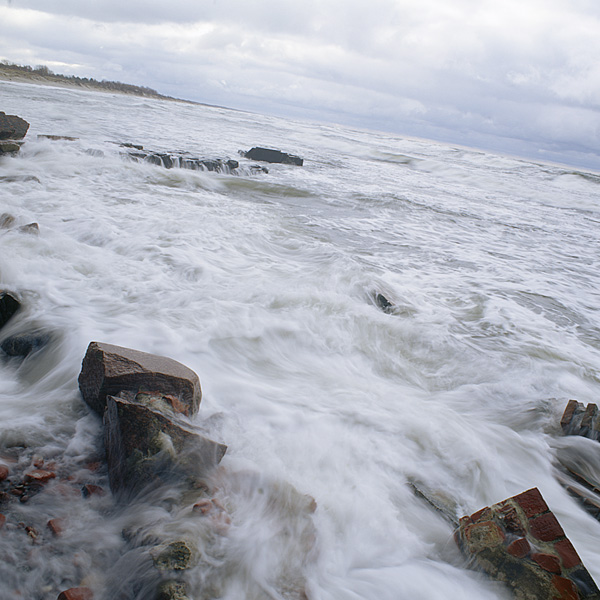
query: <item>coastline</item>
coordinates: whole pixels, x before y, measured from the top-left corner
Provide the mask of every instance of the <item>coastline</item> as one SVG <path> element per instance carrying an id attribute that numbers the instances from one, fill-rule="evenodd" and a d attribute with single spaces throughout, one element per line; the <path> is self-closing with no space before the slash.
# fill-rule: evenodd
<path id="1" fill-rule="evenodd" d="M 153 90 L 143 91 L 132 91 L 118 88 L 110 89 L 102 85 L 95 84 L 94 82 L 83 82 L 80 80 L 68 78 L 61 75 L 46 75 L 36 72 L 30 72 L 22 70 L 17 70 L 0 64 L 0 81 L 7 81 L 19 83 L 26 83 L 89 91 L 120 94 L 133 96 L 144 97 L 152 99 L 165 100 L 196 105 L 212 106 L 202 103 L 163 95 Z"/>

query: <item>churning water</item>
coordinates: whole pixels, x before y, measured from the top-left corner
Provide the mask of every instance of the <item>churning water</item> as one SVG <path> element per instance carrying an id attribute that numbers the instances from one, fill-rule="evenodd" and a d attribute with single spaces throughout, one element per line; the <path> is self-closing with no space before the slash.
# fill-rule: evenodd
<path id="1" fill-rule="evenodd" d="M 573 500 L 555 478 L 558 453 L 599 463 L 594 442 L 560 437 L 559 419 L 569 397 L 592 403 L 600 398 L 600 176 L 466 149 L 337 126 L 297 122 L 211 107 L 13 83 L 0 83 L 0 109 L 32 123 L 19 157 L 0 159 L 0 212 L 16 216 L 16 225 L 39 222 L 39 236 L 13 229 L 0 230 L 0 289 L 17 292 L 25 307 L 0 333 L 36 329 L 51 335 L 49 344 L 23 361 L 13 358 L 0 361 L 0 445 L 23 467 L 37 454 L 76 481 L 106 484 L 106 474 L 83 468 L 99 453 L 100 424 L 81 401 L 76 380 L 88 342 L 96 340 L 172 357 L 199 373 L 204 395 L 197 422 L 230 448 L 221 464 L 222 494 L 232 507 L 229 531 L 202 551 L 212 573 L 194 570 L 192 598 L 279 598 L 275 577 L 300 560 L 302 542 L 282 533 L 296 531 L 281 499 L 288 483 L 316 500 L 315 545 L 304 568 L 310 600 L 485 599 L 510 598 L 505 588 L 468 569 L 452 540 L 453 526 L 414 493 L 411 483 L 433 491 L 461 516 L 537 485 L 596 581 L 600 582 L 600 525 Z M 113 506 L 109 495 L 82 500 L 54 481 L 48 491 L 7 509 L 7 521 L 30 523 L 43 537 L 47 519 L 68 516 L 71 530 L 45 546 L 32 544 L 22 529 L 5 527 L 0 537 L 0 597 L 55 598 L 58 591 L 84 582 L 99 592 L 122 571 L 124 513 Z M 131 142 L 159 151 L 187 151 L 199 157 L 239 158 L 236 152 L 259 144 L 304 156 L 304 166 L 270 165 L 268 174 L 249 173 L 224 174 L 163 168 L 125 159 L 117 142 Z M 269 483 L 272 500 L 266 503 L 232 483 L 235 474 L 251 473 Z M 37 133 L 74 136 L 76 141 L 37 140 Z M 383 294 L 395 307 L 388 314 L 377 307 L 376 294 Z M 172 514 L 155 514 L 156 527 L 172 527 Z"/>

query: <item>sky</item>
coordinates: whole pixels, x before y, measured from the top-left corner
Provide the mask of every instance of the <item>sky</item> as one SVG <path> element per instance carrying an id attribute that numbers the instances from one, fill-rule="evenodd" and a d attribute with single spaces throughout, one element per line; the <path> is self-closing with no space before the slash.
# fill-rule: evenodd
<path id="1" fill-rule="evenodd" d="M 600 171 L 600 1 L 594 0 L 100 0 L 0 0 L 0 58 L 22 65 L 45 65 L 57 73 L 117 81 L 150 87 L 166 95 L 255 112 L 338 123 L 474 147 L 546 161 L 569 164 Z"/>

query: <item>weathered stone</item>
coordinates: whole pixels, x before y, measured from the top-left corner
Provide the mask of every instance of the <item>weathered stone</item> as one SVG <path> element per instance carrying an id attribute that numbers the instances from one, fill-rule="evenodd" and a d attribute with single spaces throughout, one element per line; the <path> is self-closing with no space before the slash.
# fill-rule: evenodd
<path id="1" fill-rule="evenodd" d="M 0 141 L 0 154 L 14 154 L 20 151 L 21 144 L 19 142 L 9 141 Z"/>
<path id="2" fill-rule="evenodd" d="M 176 396 L 180 401 L 188 406 L 190 415 L 196 414 L 201 400 L 201 389 L 198 376 L 190 369 L 172 359 L 104 343 L 92 342 L 87 350 L 79 377 L 79 386 L 84 400 L 93 410 L 102 415 L 106 405 L 106 397 L 127 390 L 136 392 L 154 390 L 159 390 L 164 394 Z"/>
<path id="3" fill-rule="evenodd" d="M 56 518 L 48 521 L 47 526 L 48 528 L 55 537 L 60 537 L 63 533 L 66 522 L 66 520 L 61 518 Z"/>
<path id="4" fill-rule="evenodd" d="M 17 311 L 20 307 L 20 304 L 13 296 L 6 292 L 0 291 L 0 328 L 2 328 L 8 321 Z"/>
<path id="5" fill-rule="evenodd" d="M 156 568 L 162 571 L 179 571 L 189 569 L 193 564 L 196 558 L 197 550 L 187 541 L 180 540 L 151 549 L 151 554 Z"/>
<path id="6" fill-rule="evenodd" d="M 123 398 L 108 396 L 105 418 L 105 443 L 110 485 L 113 491 L 137 491 L 146 486 L 156 485 L 168 481 L 183 481 L 187 478 L 200 478 L 219 463 L 226 451 L 226 446 L 208 439 L 174 422 L 166 416 L 146 406 L 131 402 Z"/>
<path id="7" fill-rule="evenodd" d="M 83 497 L 88 498 L 92 496 L 105 496 L 105 490 L 100 486 L 92 484 L 86 484 L 82 486 L 81 491 Z"/>
<path id="8" fill-rule="evenodd" d="M 589 574 L 582 564 L 575 550 L 537 489 L 533 489 L 460 519 L 455 538 L 460 548 L 474 565 L 495 579 L 504 582 L 512 588 L 516 598 L 523 600 L 556 600 L 572 598 L 578 600 L 600 600 L 600 592 Z M 520 532 L 521 537 L 515 539 L 515 531 Z"/>
<path id="9" fill-rule="evenodd" d="M 40 349 L 48 342 L 49 338 L 48 334 L 29 334 L 18 334 L 5 339 L 0 345 L 0 348 L 8 355 L 14 357 L 25 357 L 34 351 Z"/>
<path id="10" fill-rule="evenodd" d="M 30 126 L 28 122 L 21 118 L 15 115 L 7 115 L 3 112 L 0 112 L 0 140 L 18 140 L 24 138 Z"/>
<path id="11" fill-rule="evenodd" d="M 29 483 L 35 482 L 38 483 L 46 483 L 57 476 L 55 473 L 51 471 L 38 469 L 34 469 L 34 470 L 27 472 L 24 477 L 24 482 Z"/>
<path id="12" fill-rule="evenodd" d="M 161 583 L 157 590 L 156 600 L 189 600 L 185 583 L 180 581 L 170 580 Z"/>
<path id="13" fill-rule="evenodd" d="M 93 600 L 93 593 L 91 589 L 86 587 L 79 587 L 75 588 L 71 588 L 60 593 L 57 600 Z"/>
<path id="14" fill-rule="evenodd" d="M 378 307 L 384 312 L 391 314 L 394 310 L 394 306 L 382 293 L 377 293 L 375 296 L 375 301 Z"/>
<path id="15" fill-rule="evenodd" d="M 9 475 L 9 470 L 7 466 L 5 465 L 0 464 L 0 482 L 1 482 L 7 479 Z"/>
<path id="16" fill-rule="evenodd" d="M 279 150 L 263 148 L 261 147 L 253 147 L 252 149 L 242 154 L 246 158 L 263 162 L 289 164 L 299 166 L 303 166 L 303 159 L 298 156 L 285 153 Z"/>
<path id="17" fill-rule="evenodd" d="M 13 225 L 15 221 L 15 217 L 12 215 L 8 213 L 4 213 L 0 215 L 0 228 L 3 229 L 9 229 Z"/>
<path id="18" fill-rule="evenodd" d="M 18 230 L 19 232 L 26 233 L 35 234 L 39 234 L 40 229 L 38 223 L 33 222 L 19 227 Z"/>

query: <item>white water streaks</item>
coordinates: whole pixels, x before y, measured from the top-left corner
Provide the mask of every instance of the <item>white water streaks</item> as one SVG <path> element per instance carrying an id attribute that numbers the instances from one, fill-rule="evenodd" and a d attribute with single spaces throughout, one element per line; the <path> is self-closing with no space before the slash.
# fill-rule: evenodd
<path id="1" fill-rule="evenodd" d="M 454 544 L 451 525 L 412 492 L 411 481 L 434 491 L 461 516 L 537 485 L 595 579 L 600 582 L 599 524 L 583 511 L 555 479 L 556 452 L 581 453 L 578 445 L 560 437 L 559 419 L 569 397 L 594 403 L 600 391 L 599 266 L 600 184 L 596 175 L 394 136 L 191 105 L 22 84 L 0 83 L 1 108 L 32 123 L 19 157 L 0 159 L 0 211 L 16 216 L 16 225 L 39 222 L 39 236 L 8 229 L 0 231 L 0 288 L 19 293 L 26 308 L 0 332 L 0 339 L 33 326 L 52 335 L 45 349 L 23 360 L 5 358 L 0 365 L 0 443 L 20 461 L 10 468 L 24 470 L 35 453 L 81 483 L 106 484 L 106 473 L 85 468 L 101 455 L 100 422 L 83 406 L 76 383 L 87 343 L 97 340 L 172 357 L 198 372 L 205 393 L 197 421 L 211 437 L 228 444 L 218 489 L 232 516 L 231 530 L 205 551 L 203 567 L 192 570 L 193 598 L 278 597 L 277 576 L 302 559 L 280 533 L 300 530 L 291 517 L 257 501 L 256 487 L 235 484 L 248 471 L 281 499 L 286 481 L 315 500 L 316 549 L 306 567 L 309 600 L 373 598 L 509 598 L 506 589 L 469 570 Z M 12 559 L 0 567 L 6 593 L 54 599 L 58 590 L 84 581 L 100 593 L 124 570 L 134 573 L 145 564 L 139 556 L 122 557 L 127 547 L 120 533 L 132 513 L 115 508 L 109 495 L 83 500 L 78 493 L 63 499 L 58 513 L 50 488 L 24 504 L 10 504 L 6 522 L 30 522 L 42 533 L 48 518 L 70 516 L 71 529 L 54 543 L 54 555 L 30 553 L 21 528 L 7 530 L 0 547 Z M 158 151 L 184 151 L 205 158 L 239 158 L 237 152 L 258 144 L 303 156 L 305 166 L 269 165 L 269 174 L 231 175 L 172 169 L 127 160 L 115 142 L 130 142 Z M 183 527 L 201 536 L 186 512 L 174 526 L 170 512 L 137 506 L 138 512 L 151 511 L 158 528 Z M 376 307 L 375 296 L 380 292 L 395 306 L 389 315 Z M 79 137 L 73 142 L 37 139 L 37 133 Z"/>

